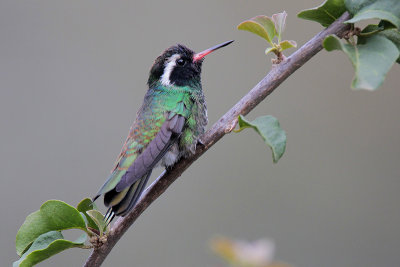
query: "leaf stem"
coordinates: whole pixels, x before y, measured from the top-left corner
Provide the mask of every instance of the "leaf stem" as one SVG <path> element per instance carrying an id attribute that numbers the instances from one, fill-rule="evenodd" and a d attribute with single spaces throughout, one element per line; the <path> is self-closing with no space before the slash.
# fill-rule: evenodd
<path id="1" fill-rule="evenodd" d="M 83 249 L 91 249 L 95 247 L 92 245 L 79 245 L 81 246 L 76 246 Z"/>

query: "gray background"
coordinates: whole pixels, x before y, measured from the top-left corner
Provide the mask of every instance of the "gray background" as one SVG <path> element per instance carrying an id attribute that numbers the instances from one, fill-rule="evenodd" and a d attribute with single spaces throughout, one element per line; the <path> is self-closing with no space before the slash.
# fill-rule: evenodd
<path id="1" fill-rule="evenodd" d="M 263 55 L 266 44 L 262 39 L 234 28 L 242 21 L 259 14 L 272 14 L 285 9 L 289 15 L 284 37 L 295 40 L 301 45 L 323 28 L 319 25 L 296 18 L 297 11 L 319 4 L 323 0 L 279 1 L 252 0 L 154 1 L 27 1 L 1 0 L 0 5 L 0 112 L 1 134 L 0 142 L 1 266 L 8 266 L 17 258 L 14 247 L 15 234 L 27 215 L 36 210 L 48 199 L 59 199 L 75 205 L 84 197 L 93 196 L 107 177 L 145 92 L 148 71 L 155 58 L 167 47 L 179 42 L 199 51 L 226 40 L 235 39 L 235 43 L 207 57 L 203 70 L 203 87 L 207 97 L 210 123 L 214 122 L 263 77 L 270 68 L 270 58 Z M 400 208 L 400 180 L 399 65 L 394 66 L 383 85 L 377 92 L 355 91 L 349 90 L 353 72 L 350 62 L 342 54 L 322 52 L 294 74 L 248 116 L 251 120 L 260 115 L 271 114 L 278 117 L 288 136 L 287 152 L 278 164 L 272 164 L 271 154 L 258 136 L 251 131 L 226 136 L 199 160 L 160 198 L 152 205 L 119 242 L 105 262 L 103 266 L 225 266 L 207 247 L 211 238 L 218 235 L 250 240 L 266 237 L 274 239 L 277 247 L 276 258 L 300 267 L 375 266 L 400 266 Z M 45 262 L 39 266 L 82 266 L 89 252 L 73 248 Z"/>

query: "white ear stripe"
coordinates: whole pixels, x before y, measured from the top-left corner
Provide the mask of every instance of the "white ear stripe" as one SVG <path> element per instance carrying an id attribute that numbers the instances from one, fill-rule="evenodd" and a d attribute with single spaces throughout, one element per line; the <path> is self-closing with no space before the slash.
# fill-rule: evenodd
<path id="1" fill-rule="evenodd" d="M 170 86 L 171 84 L 170 80 L 170 76 L 173 70 L 176 65 L 176 60 L 181 57 L 180 56 L 179 54 L 174 54 L 166 61 L 164 71 L 162 76 L 161 77 L 160 81 L 162 85 L 166 86 Z"/>

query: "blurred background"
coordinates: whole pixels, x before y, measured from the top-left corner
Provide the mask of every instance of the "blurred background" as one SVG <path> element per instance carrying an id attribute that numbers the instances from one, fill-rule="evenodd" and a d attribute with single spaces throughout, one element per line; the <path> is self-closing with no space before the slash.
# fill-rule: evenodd
<path id="1" fill-rule="evenodd" d="M 235 43 L 207 57 L 203 66 L 203 86 L 207 100 L 211 125 L 261 79 L 270 70 L 270 57 L 264 55 L 267 42 L 251 33 L 236 30 L 236 26 L 244 20 L 260 14 L 271 15 L 286 9 L 288 16 L 284 38 L 296 40 L 299 47 L 322 29 L 319 24 L 299 19 L 295 16 L 300 10 L 319 5 L 323 0 L 282 0 L 124 1 L 90 0 L 86 1 L 2 0 L 0 4 L 0 159 L 1 243 L 0 258 L 4 267 L 17 259 L 14 242 L 16 233 L 27 215 L 37 210 L 45 200 L 56 199 L 75 205 L 83 198 L 93 196 L 106 179 L 118 154 L 145 93 L 148 72 L 155 58 L 168 46 L 181 42 L 197 52 L 224 41 L 235 39 Z M 400 193 L 400 111 L 399 64 L 393 67 L 381 88 L 377 92 L 351 91 L 350 86 L 354 72 L 348 59 L 342 53 L 322 51 L 286 81 L 247 117 L 251 119 L 268 114 L 276 116 L 287 133 L 288 140 L 286 153 L 278 164 L 273 164 L 270 151 L 257 134 L 249 130 L 224 137 L 179 178 L 137 221 L 117 245 L 106 260 L 103 266 L 224 266 L 223 262 L 209 249 L 209 240 L 218 235 L 247 240 L 272 238 L 276 246 L 275 258 L 299 267 L 376 266 L 398 266 L 400 259 Z M 90 251 L 71 249 L 44 262 L 38 266 L 82 266 Z"/>

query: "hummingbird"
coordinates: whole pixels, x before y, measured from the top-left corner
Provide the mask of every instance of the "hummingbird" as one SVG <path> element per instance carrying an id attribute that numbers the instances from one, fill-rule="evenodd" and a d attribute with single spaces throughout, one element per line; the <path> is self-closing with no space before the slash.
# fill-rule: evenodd
<path id="1" fill-rule="evenodd" d="M 168 168 L 172 166 L 181 158 L 194 153 L 200 136 L 204 133 L 208 121 L 206 103 L 202 89 L 201 78 L 202 64 L 205 56 L 220 48 L 225 47 L 234 41 L 231 40 L 212 47 L 201 52 L 197 53 L 183 45 L 179 44 L 169 47 L 156 59 L 149 72 L 148 89 L 134 122 L 109 177 L 94 198 L 94 202 L 99 196 L 104 195 L 104 204 L 108 209 L 104 219 L 110 223 L 117 216 L 125 216 L 134 206 L 140 197 L 154 168 L 159 165 Z"/>

